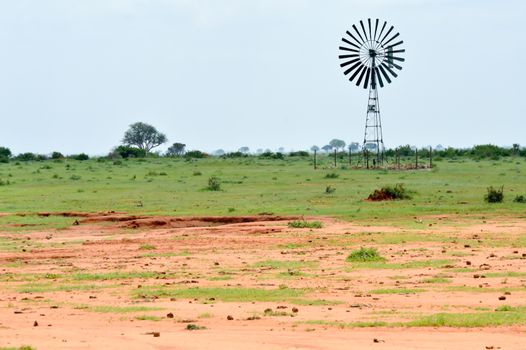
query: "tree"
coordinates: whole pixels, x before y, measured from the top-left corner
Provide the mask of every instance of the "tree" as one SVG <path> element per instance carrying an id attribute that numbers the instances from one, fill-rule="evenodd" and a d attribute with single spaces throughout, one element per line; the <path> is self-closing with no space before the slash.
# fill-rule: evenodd
<path id="1" fill-rule="evenodd" d="M 244 146 L 240 148 L 239 149 L 238 151 L 242 153 L 249 153 L 250 149 L 248 148 L 250 147 Z"/>
<path id="2" fill-rule="evenodd" d="M 318 146 L 314 145 L 309 149 L 313 152 L 318 152 L 320 149 Z"/>
<path id="3" fill-rule="evenodd" d="M 146 156 L 146 152 L 142 149 L 136 147 L 124 146 L 122 145 L 115 148 L 114 153 L 118 154 L 119 155 L 123 158 L 142 158 Z"/>
<path id="4" fill-rule="evenodd" d="M 512 146 L 513 154 L 516 155 L 519 153 L 520 149 L 520 144 L 516 143 L 515 142 Z"/>
<path id="5" fill-rule="evenodd" d="M 331 151 L 333 147 L 330 145 L 326 145 L 322 147 L 322 151 L 323 150 L 328 153 L 329 152 Z"/>
<path id="6" fill-rule="evenodd" d="M 11 150 L 9 148 L 5 147 L 0 147 L 0 158 L 2 158 L 9 159 L 12 155 Z"/>
<path id="7" fill-rule="evenodd" d="M 331 146 L 334 148 L 339 149 L 344 149 L 346 145 L 345 141 L 338 139 L 334 139 L 330 141 L 329 144 Z"/>
<path id="8" fill-rule="evenodd" d="M 169 156 L 180 156 L 184 155 L 186 145 L 182 143 L 173 143 L 173 145 L 168 148 L 166 154 Z"/>
<path id="9" fill-rule="evenodd" d="M 131 124 L 129 128 L 125 133 L 123 140 L 123 143 L 129 146 L 136 146 L 141 149 L 148 153 L 155 147 L 156 147 L 168 141 L 165 135 L 156 130 L 156 128 L 151 125 L 140 122 L 136 122 L 138 123 Z"/>
<path id="10" fill-rule="evenodd" d="M 360 144 L 357 142 L 351 142 L 348 147 L 350 152 L 352 153 L 356 153 L 359 152 L 360 148 Z"/>
<path id="11" fill-rule="evenodd" d="M 219 149 L 215 151 L 212 153 L 216 156 L 221 156 L 225 155 L 225 151 L 223 149 Z"/>

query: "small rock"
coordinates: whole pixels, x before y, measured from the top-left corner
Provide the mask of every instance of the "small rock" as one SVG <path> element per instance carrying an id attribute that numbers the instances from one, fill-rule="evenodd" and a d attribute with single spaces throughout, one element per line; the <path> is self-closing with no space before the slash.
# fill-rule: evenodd
<path id="1" fill-rule="evenodd" d="M 165 316 L 168 318 L 174 318 L 174 314 L 170 312 L 171 313 L 169 313 Z"/>
<path id="2" fill-rule="evenodd" d="M 505 296 L 501 296 L 497 299 L 502 301 L 507 299 L 506 298 Z"/>
<path id="3" fill-rule="evenodd" d="M 160 332 L 152 332 L 154 338 L 155 337 L 160 337 Z"/>
<path id="4" fill-rule="evenodd" d="M 36 327 L 39 325 L 37 321 L 34 321 L 33 326 Z"/>
<path id="5" fill-rule="evenodd" d="M 466 261 L 466 265 L 470 266 L 471 265 L 471 261 Z"/>
<path id="6" fill-rule="evenodd" d="M 295 307 L 293 307 L 292 310 L 293 313 L 298 313 L 299 311 L 299 309 Z"/>
<path id="7" fill-rule="evenodd" d="M 230 320 L 234 320 L 234 317 L 230 315 L 228 315 L 227 318 L 227 320 L 232 321 Z"/>

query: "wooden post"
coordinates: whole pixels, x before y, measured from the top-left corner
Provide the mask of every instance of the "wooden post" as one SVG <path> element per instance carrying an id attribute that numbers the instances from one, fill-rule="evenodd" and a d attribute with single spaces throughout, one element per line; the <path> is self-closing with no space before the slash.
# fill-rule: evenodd
<path id="1" fill-rule="evenodd" d="M 335 149 L 334 152 L 334 167 L 337 167 L 337 149 Z"/>
<path id="2" fill-rule="evenodd" d="M 365 150 L 366 158 L 366 168 L 369 169 L 369 154 L 368 150 Z"/>
<path id="3" fill-rule="evenodd" d="M 397 147 L 396 152 L 396 160 L 397 168 L 400 169 L 400 157 L 399 150 Z"/>
<path id="4" fill-rule="evenodd" d="M 317 168 L 317 152 L 315 148 L 314 153 L 314 170 L 318 169 Z"/>
<path id="5" fill-rule="evenodd" d="M 349 149 L 349 166 L 352 166 L 352 152 L 350 148 Z"/>
<path id="6" fill-rule="evenodd" d="M 432 162 L 432 147 L 430 147 L 429 150 L 429 166 L 431 169 L 433 165 Z"/>
<path id="7" fill-rule="evenodd" d="M 419 149 L 415 148 L 415 154 L 416 164 L 415 162 L 416 166 L 416 169 L 418 169 L 418 150 Z"/>

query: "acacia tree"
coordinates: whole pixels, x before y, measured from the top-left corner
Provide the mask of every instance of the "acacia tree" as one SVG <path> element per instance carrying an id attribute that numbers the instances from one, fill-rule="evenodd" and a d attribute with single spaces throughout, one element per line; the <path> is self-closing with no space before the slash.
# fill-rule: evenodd
<path id="1" fill-rule="evenodd" d="M 136 122 L 138 123 L 131 124 L 129 128 L 125 133 L 124 137 L 122 141 L 125 144 L 129 146 L 135 146 L 143 150 L 148 153 L 154 148 L 168 141 L 165 135 L 157 130 L 154 126 L 140 122 Z"/>
<path id="2" fill-rule="evenodd" d="M 336 149 L 341 149 L 343 151 L 346 145 L 345 141 L 338 139 L 334 139 L 329 142 L 329 145 Z"/>
<path id="3" fill-rule="evenodd" d="M 323 145 L 325 146 L 321 147 L 321 149 L 328 153 L 331 149 L 332 150 L 333 147 L 330 145 Z"/>
<path id="4" fill-rule="evenodd" d="M 241 147 L 237 150 L 240 152 L 245 154 L 248 153 L 249 153 L 250 150 L 249 147 L 245 146 Z"/>
<path id="5" fill-rule="evenodd" d="M 314 145 L 309 149 L 313 152 L 317 152 L 321 149 L 316 145 Z"/>
<path id="6" fill-rule="evenodd" d="M 167 149 L 167 155 L 170 156 L 181 156 L 184 154 L 186 145 L 182 143 L 175 143 Z"/>

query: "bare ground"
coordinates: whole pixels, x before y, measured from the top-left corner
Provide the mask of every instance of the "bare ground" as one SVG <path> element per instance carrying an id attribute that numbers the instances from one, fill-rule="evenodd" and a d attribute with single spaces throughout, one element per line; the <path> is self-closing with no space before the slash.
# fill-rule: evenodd
<path id="1" fill-rule="evenodd" d="M 503 305 L 526 306 L 526 243 L 516 245 L 526 234 L 526 220 L 517 218 L 486 219 L 482 218 L 432 217 L 415 219 L 422 227 L 407 228 L 358 225 L 329 218 L 307 218 L 323 222 L 322 229 L 295 229 L 287 227 L 287 221 L 301 218 L 265 215 L 241 217 L 168 217 L 130 216 L 123 213 L 58 213 L 72 219 L 72 226 L 67 229 L 27 233 L 0 233 L 0 238 L 17 243 L 13 250 L 0 252 L 0 347 L 28 344 L 40 349 L 201 349 L 205 348 L 246 349 L 524 349 L 526 343 L 525 322 L 514 325 L 468 328 L 399 326 L 423 316 L 439 313 L 474 313 L 494 310 Z M 274 301 L 241 301 L 212 295 L 189 297 L 157 296 L 144 292 L 156 287 L 177 290 L 194 288 L 300 290 L 302 296 Z M 361 246 L 376 247 L 390 264 L 400 264 L 389 268 L 366 268 L 344 261 L 349 252 Z M 137 274 L 103 279 L 74 279 L 75 274 L 103 274 L 117 271 Z M 140 311 L 121 312 L 126 308 L 139 306 L 154 308 Z M 194 324 L 205 329 L 187 330 L 187 324 Z M 512 277 L 490 275 L 515 271 Z M 402 265 L 416 261 L 431 263 L 418 265 Z M 358 322 L 367 322 L 370 327 L 360 328 Z M 292 262 L 280 266 L 279 261 Z M 40 213 L 44 216 L 57 213 Z"/>

